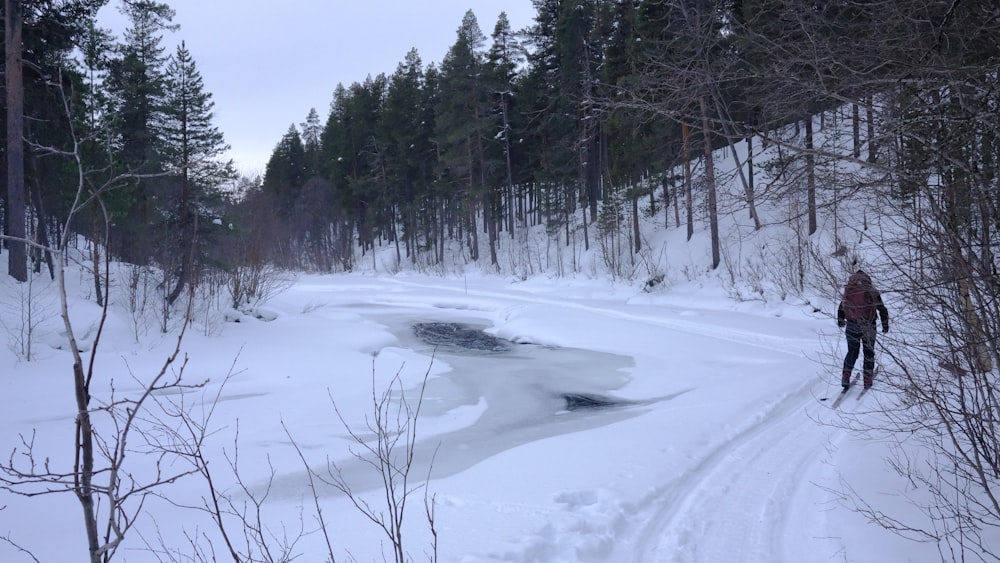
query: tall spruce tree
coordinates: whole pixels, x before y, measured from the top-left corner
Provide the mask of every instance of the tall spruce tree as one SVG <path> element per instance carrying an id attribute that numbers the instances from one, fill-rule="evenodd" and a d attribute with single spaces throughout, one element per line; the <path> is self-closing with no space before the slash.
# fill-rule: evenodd
<path id="1" fill-rule="evenodd" d="M 422 111 L 425 96 L 424 87 L 424 72 L 421 59 L 416 49 L 411 49 L 389 80 L 379 127 L 379 137 L 383 139 L 386 156 L 386 172 L 391 207 L 402 227 L 401 237 L 394 233 L 392 239 L 396 241 L 397 259 L 401 261 L 400 238 L 405 242 L 406 256 L 416 258 L 418 228 L 417 223 L 417 194 L 428 187 L 433 180 L 434 148 L 431 139 L 434 130 L 424 120 L 425 116 Z"/>
<path id="2" fill-rule="evenodd" d="M 484 70 L 484 80 L 489 102 L 489 115 L 492 119 L 492 134 L 487 137 L 487 175 L 489 183 L 499 187 L 494 203 L 493 216 L 499 228 L 506 221 L 507 230 L 512 233 L 514 225 L 514 167 L 519 158 L 514 153 L 517 146 L 512 136 L 518 120 L 514 113 L 514 99 L 519 66 L 524 59 L 523 48 L 520 41 L 510 26 L 510 22 L 505 12 L 501 12 L 491 36 L 492 44 L 486 55 Z"/>
<path id="3" fill-rule="evenodd" d="M 440 178 L 446 187 L 449 207 L 456 215 L 462 231 L 466 236 L 471 259 L 478 260 L 478 231 L 476 227 L 476 210 L 485 191 L 484 140 L 487 130 L 482 72 L 484 36 L 479 27 L 475 14 L 470 10 L 465 15 L 456 35 L 456 41 L 445 56 L 440 69 L 439 95 L 437 117 L 437 142 L 440 149 Z"/>
<path id="4" fill-rule="evenodd" d="M 655 41 L 650 42 L 651 34 L 655 36 L 658 21 L 650 8 L 638 0 L 624 0 L 614 4 L 612 13 L 604 15 L 612 18 L 613 24 L 603 23 L 604 27 L 610 27 L 604 60 L 601 66 L 601 99 L 605 100 L 609 111 L 605 127 L 608 136 L 609 174 L 614 185 L 637 184 L 646 174 L 664 174 L 673 165 L 680 150 L 680 132 L 675 123 L 662 116 L 652 116 L 647 112 L 615 103 L 640 84 L 648 68 L 643 56 L 648 45 L 655 45 Z"/>
<path id="5" fill-rule="evenodd" d="M 262 186 L 262 190 L 275 204 L 275 213 L 287 221 L 290 217 L 291 211 L 300 191 L 306 180 L 308 167 L 306 160 L 305 149 L 300 133 L 294 125 L 290 125 L 288 130 L 275 147 L 266 165 Z"/>
<path id="6" fill-rule="evenodd" d="M 218 202 L 218 191 L 221 184 L 236 177 L 231 160 L 221 159 L 229 147 L 225 142 L 223 134 L 213 123 L 214 102 L 210 93 L 205 91 L 202 77 L 186 45 L 183 41 L 167 64 L 165 78 L 165 93 L 161 129 L 162 135 L 159 141 L 163 162 L 176 193 L 171 194 L 171 199 L 176 202 L 176 212 L 168 215 L 166 240 L 170 242 L 164 257 L 164 270 L 177 272 L 174 286 L 167 296 L 168 303 L 174 303 L 184 286 L 193 282 L 199 243 L 208 222 L 199 220 L 199 215 Z"/>
<path id="7" fill-rule="evenodd" d="M 437 127 L 437 111 L 440 95 L 439 83 L 441 75 L 436 64 L 432 63 L 425 68 L 423 94 L 421 98 L 419 114 L 421 126 L 427 133 L 429 141 L 425 173 L 430 180 L 417 195 L 417 203 L 420 215 L 418 219 L 424 235 L 424 244 L 429 248 L 434 247 L 434 259 L 440 264 L 444 259 L 444 226 L 440 203 L 437 193 L 440 185 L 438 179 L 440 148 L 437 144 L 435 134 Z"/>
<path id="8" fill-rule="evenodd" d="M 322 124 L 318 113 L 315 108 L 310 108 L 305 121 L 299 124 L 304 147 L 306 162 L 306 174 L 310 177 L 315 176 L 320 174 Z"/>
<path id="9" fill-rule="evenodd" d="M 583 31 L 578 25 L 581 16 L 572 14 L 571 4 L 578 3 L 558 0 L 533 0 L 537 12 L 535 22 L 528 35 L 532 49 L 529 58 L 529 69 L 525 84 L 526 103 L 522 106 L 532 118 L 525 125 L 531 137 L 530 145 L 537 156 L 532 164 L 537 179 L 544 188 L 539 206 L 545 214 L 550 228 L 564 227 L 567 241 L 570 235 L 569 218 L 580 198 L 579 184 L 581 167 L 580 136 L 578 108 L 579 97 L 572 94 L 580 87 Z M 575 24 L 567 26 L 566 16 Z"/>
<path id="10" fill-rule="evenodd" d="M 118 56 L 111 61 L 107 82 L 107 89 L 111 99 L 111 110 L 114 116 L 115 141 L 123 170 L 138 174 L 156 174 L 164 170 L 156 143 L 163 117 L 164 76 L 166 59 L 165 48 L 161 45 L 164 32 L 178 29 L 171 22 L 175 14 L 168 5 L 150 0 L 138 0 L 123 4 L 121 10 L 130 23 L 124 34 L 125 43 L 119 46 Z M 134 180 L 129 186 L 120 190 L 109 206 L 116 226 L 112 247 L 124 261 L 143 265 L 154 258 L 155 240 L 148 227 L 161 210 L 156 208 L 153 191 L 162 187 L 160 179 Z"/>
<path id="11" fill-rule="evenodd" d="M 600 180 L 604 169 L 602 143 L 604 117 L 598 106 L 596 85 L 603 54 L 602 38 L 597 35 L 597 0 L 576 0 L 569 2 L 564 2 L 560 9 L 555 32 L 560 71 L 560 95 L 568 102 L 572 117 L 572 125 L 576 163 L 576 181 L 580 200 L 589 207 L 591 220 L 596 220 L 600 195 Z"/>
<path id="12" fill-rule="evenodd" d="M 379 225 L 380 206 L 384 200 L 384 152 L 379 134 L 379 123 L 388 82 L 388 78 L 383 73 L 373 77 L 369 76 L 363 83 L 353 83 L 348 89 L 339 84 L 335 91 L 330 114 L 321 136 L 324 169 L 328 170 L 329 178 L 337 195 L 337 202 L 353 219 L 363 250 L 373 246 L 378 233 L 385 225 Z"/>
<path id="13" fill-rule="evenodd" d="M 122 153 L 127 166 L 135 170 L 150 170 L 149 165 L 156 167 L 158 158 L 155 143 L 163 104 L 166 56 L 162 41 L 162 32 L 175 30 L 179 27 L 171 23 L 175 13 L 167 4 L 148 0 L 139 0 L 132 2 L 123 3 L 121 10 L 130 22 L 124 34 L 125 43 L 119 47 L 119 56 L 112 61 L 108 81 L 109 91 L 113 97 Z"/>
<path id="14" fill-rule="evenodd" d="M 95 18 L 89 18 L 80 47 L 81 55 L 82 88 L 81 93 L 83 118 L 78 129 L 82 136 L 80 148 L 82 159 L 91 169 L 84 177 L 88 190 L 95 198 L 84 217 L 89 218 L 89 233 L 92 243 L 90 257 L 92 266 L 95 301 L 100 305 L 104 305 L 104 287 L 101 274 L 101 252 L 107 245 L 107 228 L 104 201 L 109 195 L 110 181 L 117 172 L 115 168 L 115 155 L 111 145 L 111 117 L 109 109 L 109 101 L 104 85 L 108 71 L 108 59 L 113 50 L 114 36 L 110 30 L 99 27 Z"/>

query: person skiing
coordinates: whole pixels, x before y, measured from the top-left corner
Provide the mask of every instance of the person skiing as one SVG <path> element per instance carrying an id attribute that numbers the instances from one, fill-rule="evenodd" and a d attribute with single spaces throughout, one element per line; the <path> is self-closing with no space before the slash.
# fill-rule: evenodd
<path id="1" fill-rule="evenodd" d="M 849 277 L 837 313 L 837 327 L 846 328 L 847 352 L 843 363 L 842 384 L 845 390 L 850 386 L 851 374 L 859 354 L 859 347 L 863 352 L 863 372 L 864 388 L 870 388 L 873 382 L 874 372 L 874 354 L 876 335 L 876 320 L 880 318 L 883 334 L 889 331 L 889 316 L 880 294 L 873 285 L 871 277 L 860 269 Z"/>

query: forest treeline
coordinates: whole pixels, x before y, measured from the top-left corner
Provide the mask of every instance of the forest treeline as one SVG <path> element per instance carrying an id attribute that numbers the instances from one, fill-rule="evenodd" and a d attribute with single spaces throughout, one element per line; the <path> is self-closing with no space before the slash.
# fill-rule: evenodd
<path id="1" fill-rule="evenodd" d="M 442 259 L 447 243 L 462 243 L 469 258 L 497 265 L 496 242 L 503 232 L 513 236 L 518 226 L 545 224 L 553 234 L 576 226 L 588 247 L 590 227 L 638 220 L 638 201 L 647 199 L 654 213 L 682 201 L 689 238 L 694 230 L 693 201 L 707 201 L 714 267 L 720 263 L 714 149 L 742 142 L 786 142 L 779 132 L 792 123 L 805 131 L 785 148 L 806 163 L 809 233 L 817 229 L 815 162 L 833 158 L 874 171 L 906 193 L 942 169 L 927 155 L 951 144 L 974 143 L 980 132 L 969 131 L 965 140 L 932 138 L 954 120 L 974 119 L 995 101 L 989 92 L 995 82 L 997 15 L 989 2 L 783 2 L 739 0 L 713 1 L 535 1 L 536 19 L 527 29 L 513 30 L 502 14 L 487 40 L 473 12 L 467 13 L 443 62 L 425 64 L 413 50 L 390 76 L 381 74 L 336 89 L 325 123 L 314 109 L 298 127 L 292 125 L 271 154 L 259 194 L 259 209 L 278 210 L 268 240 L 281 240 L 283 265 L 294 268 L 349 269 L 358 249 L 394 244 L 397 262 Z M 853 112 L 853 147 L 829 155 L 813 144 L 813 116 L 844 106 Z M 752 162 L 746 162 L 741 199 L 758 226 Z M 961 154 L 962 167 L 991 167 L 992 155 Z M 699 163 L 696 181 L 677 172 L 693 160 Z M 602 202 L 615 201 L 612 213 L 601 216 Z M 942 104 L 959 85 L 964 97 Z M 631 202 L 633 213 L 614 213 L 624 202 Z"/>
<path id="2" fill-rule="evenodd" d="M 18 60 L 10 45 L 20 45 L 23 74 L 6 73 L 4 225 L 11 277 L 25 280 L 28 249 L 45 247 L 66 225 L 125 263 L 161 265 L 173 298 L 206 267 L 226 269 L 250 262 L 321 271 L 350 270 L 360 255 L 382 244 L 395 245 L 396 261 L 442 261 L 447 243 L 461 242 L 469 260 L 497 263 L 496 240 L 520 227 L 544 223 L 554 235 L 580 217 L 585 244 L 590 245 L 589 226 L 637 220 L 638 212 L 600 218 L 601 201 L 632 202 L 647 198 L 654 212 L 683 202 L 689 238 L 694 230 L 693 200 L 707 201 L 714 267 L 720 262 L 713 149 L 755 139 L 781 143 L 780 128 L 801 122 L 806 134 L 787 148 L 807 163 L 810 234 L 816 229 L 816 182 L 810 170 L 823 151 L 812 145 L 812 116 L 832 108 L 853 107 L 854 149 L 830 156 L 878 171 L 906 192 L 947 168 L 993 169 L 992 127 L 975 118 L 995 105 L 997 13 L 990 1 L 829 2 L 753 0 L 534 0 L 535 23 L 517 31 L 501 13 L 488 39 L 472 11 L 466 14 L 443 61 L 425 64 L 415 49 L 407 54 L 394 73 L 336 87 L 325 120 L 314 108 L 277 143 L 262 178 L 239 178 L 223 156 L 228 147 L 212 120 L 213 104 L 190 52 L 182 44 L 171 54 L 161 46 L 163 35 L 177 31 L 166 2 L 127 0 L 118 5 L 130 24 L 120 39 L 98 25 L 95 14 L 108 0 L 19 0 L 4 3 L 6 28 L 24 28 L 19 43 L 5 40 L 7 60 Z M 742 200 L 759 226 L 751 161 L 742 179 Z M 697 182 L 676 173 L 693 160 L 700 163 Z M 81 182 L 86 186 L 84 206 L 72 197 Z"/>

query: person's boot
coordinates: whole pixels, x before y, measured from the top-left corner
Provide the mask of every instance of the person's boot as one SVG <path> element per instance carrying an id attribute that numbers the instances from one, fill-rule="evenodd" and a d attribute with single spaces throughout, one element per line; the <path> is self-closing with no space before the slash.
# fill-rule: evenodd
<path id="1" fill-rule="evenodd" d="M 845 390 L 850 387 L 851 373 L 848 371 L 844 371 L 842 374 L 842 386 Z"/>
<path id="2" fill-rule="evenodd" d="M 873 374 L 870 372 L 865 372 L 863 377 L 864 385 L 865 389 L 871 388 L 873 384 Z"/>

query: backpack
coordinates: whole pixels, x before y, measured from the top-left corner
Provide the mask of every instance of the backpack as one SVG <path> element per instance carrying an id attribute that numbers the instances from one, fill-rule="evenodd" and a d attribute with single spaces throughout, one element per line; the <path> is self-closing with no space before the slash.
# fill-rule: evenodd
<path id="1" fill-rule="evenodd" d="M 877 294 L 868 275 L 863 272 L 859 271 L 851 275 L 844 289 L 843 306 L 845 318 L 852 321 L 875 321 L 877 317 Z"/>

